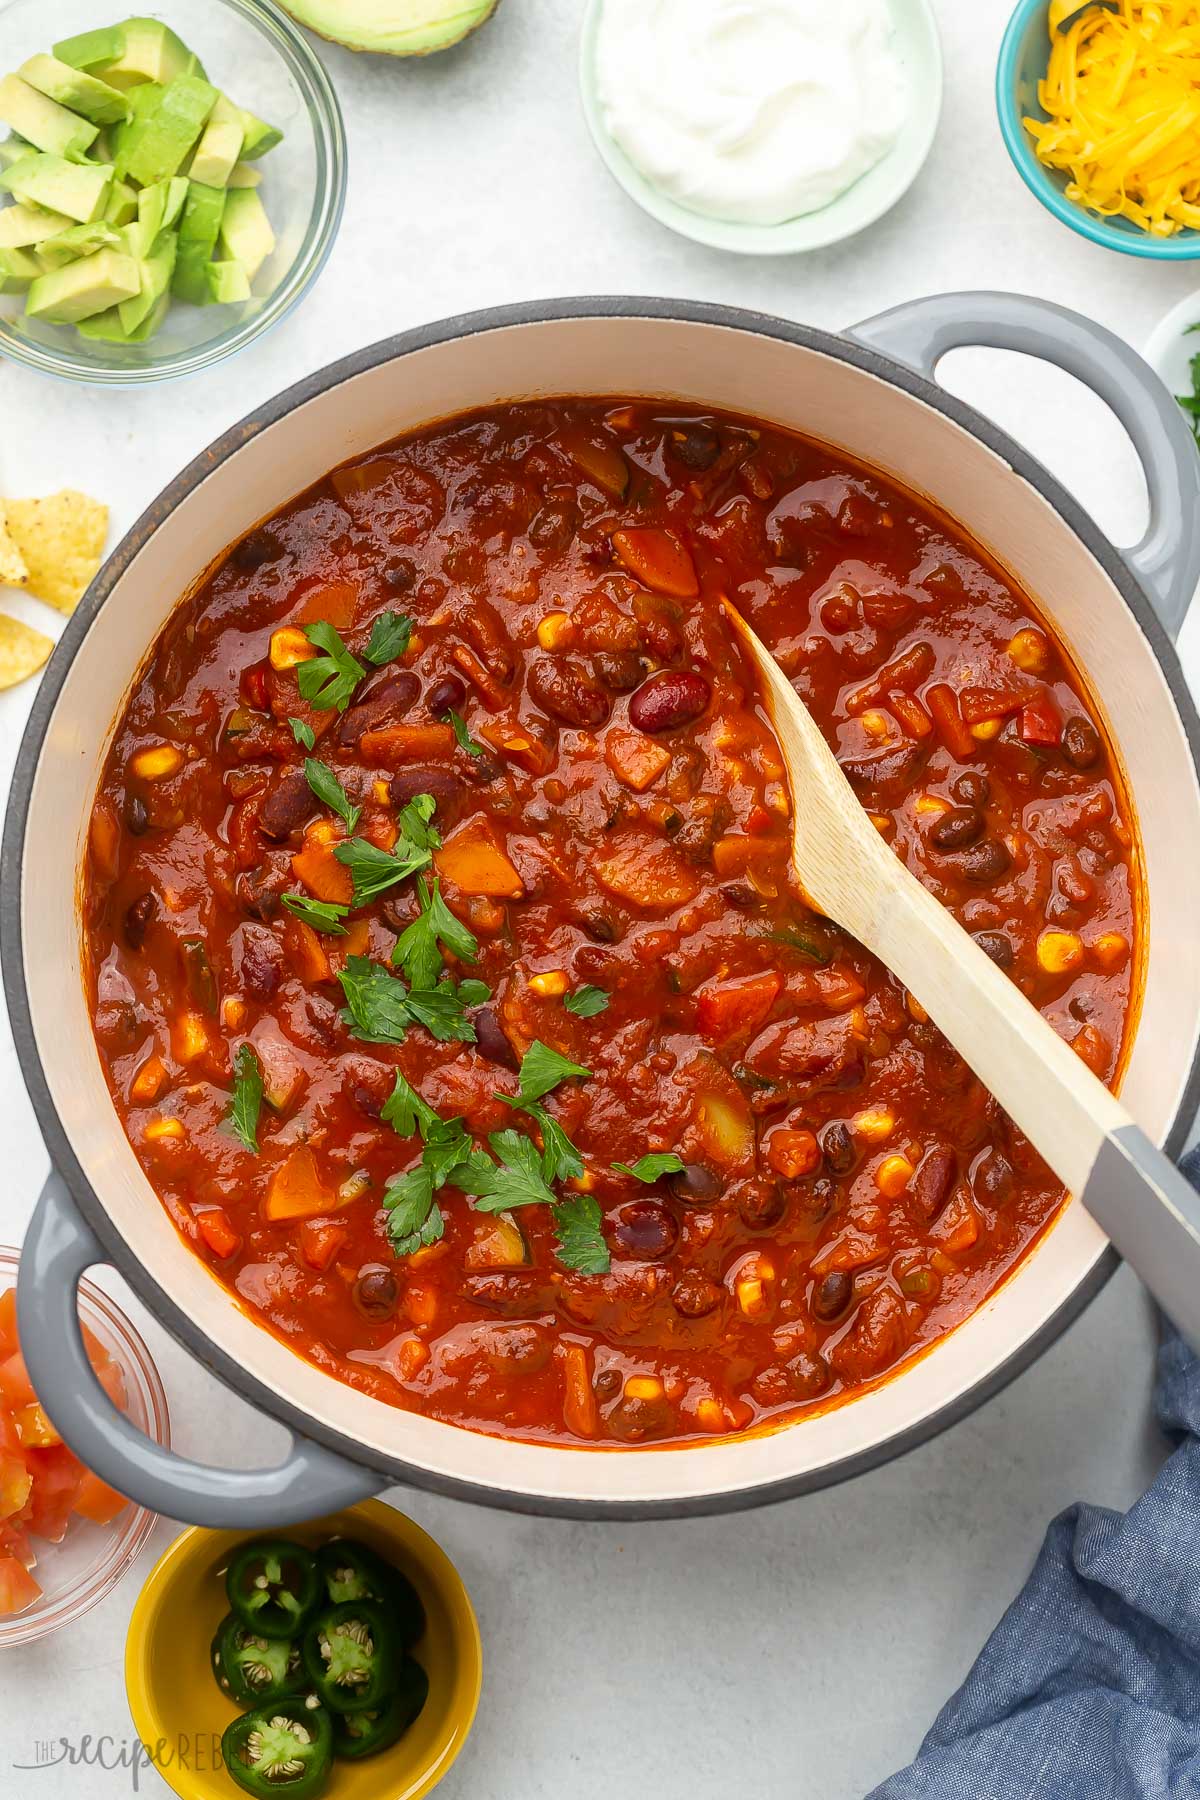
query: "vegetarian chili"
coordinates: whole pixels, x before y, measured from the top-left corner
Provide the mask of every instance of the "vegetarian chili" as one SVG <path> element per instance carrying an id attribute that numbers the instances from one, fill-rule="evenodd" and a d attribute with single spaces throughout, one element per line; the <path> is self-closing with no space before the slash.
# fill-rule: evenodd
<path id="1" fill-rule="evenodd" d="M 1134 826 L 1115 760 L 1077 672 L 1027 597 L 954 527 L 874 473 L 786 432 L 658 403 L 562 402 L 505 406 L 434 426 L 336 471 L 238 543 L 168 622 L 118 724 L 93 808 L 85 925 L 97 1046 L 129 1142 L 179 1230 L 253 1313 L 321 1367 L 380 1399 L 462 1426 L 541 1441 L 628 1445 L 741 1431 L 847 1397 L 945 1335 L 997 1287 L 1056 1214 L 1062 1189 L 910 995 L 851 939 L 805 907 L 788 885 L 789 797 L 774 735 L 719 601 L 741 607 L 813 711 L 879 831 L 1103 1080 L 1116 1080 L 1136 1007 L 1139 928 Z"/>

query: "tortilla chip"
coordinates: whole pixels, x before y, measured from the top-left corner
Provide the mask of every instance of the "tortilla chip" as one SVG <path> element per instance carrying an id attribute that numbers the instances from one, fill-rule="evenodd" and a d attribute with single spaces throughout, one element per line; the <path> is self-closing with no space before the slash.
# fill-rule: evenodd
<path id="1" fill-rule="evenodd" d="M 40 670 L 47 661 L 54 647 L 53 640 L 22 621 L 0 613 L 0 690 L 13 687 Z"/>
<path id="2" fill-rule="evenodd" d="M 4 505 L 7 527 L 28 569 L 27 591 L 67 614 L 71 613 L 99 568 L 108 532 L 109 508 L 79 491 L 67 489 L 39 499 L 6 499 Z"/>
<path id="3" fill-rule="evenodd" d="M 28 569 L 15 542 L 6 528 L 4 507 L 0 502 L 0 586 L 23 587 L 28 579 Z"/>

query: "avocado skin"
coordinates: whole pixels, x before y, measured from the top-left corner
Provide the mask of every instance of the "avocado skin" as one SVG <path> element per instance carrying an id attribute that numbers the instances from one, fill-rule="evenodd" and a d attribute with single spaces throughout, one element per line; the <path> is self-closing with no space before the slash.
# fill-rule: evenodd
<path id="1" fill-rule="evenodd" d="M 407 57 L 425 56 L 445 50 L 464 40 L 492 17 L 500 4 L 497 0 L 447 0 L 443 22 L 418 29 L 414 26 L 394 35 L 390 43 L 385 35 L 373 42 L 368 26 L 356 31 L 353 21 L 357 9 L 353 0 L 280 0 L 283 10 L 317 35 L 353 51 Z"/>

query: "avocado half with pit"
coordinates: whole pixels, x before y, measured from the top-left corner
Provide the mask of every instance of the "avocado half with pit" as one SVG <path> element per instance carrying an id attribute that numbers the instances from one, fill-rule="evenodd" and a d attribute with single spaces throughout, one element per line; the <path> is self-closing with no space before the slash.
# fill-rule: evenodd
<path id="1" fill-rule="evenodd" d="M 426 55 L 449 48 L 471 34 L 495 12 L 500 0 L 283 0 L 284 10 L 313 31 L 352 50 L 405 57 Z"/>

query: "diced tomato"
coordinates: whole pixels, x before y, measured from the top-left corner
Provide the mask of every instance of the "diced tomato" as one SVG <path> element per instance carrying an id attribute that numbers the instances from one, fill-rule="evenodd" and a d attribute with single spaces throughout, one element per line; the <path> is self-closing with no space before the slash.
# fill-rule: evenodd
<path id="1" fill-rule="evenodd" d="M 0 1454 L 0 1520 L 11 1519 L 22 1512 L 30 1498 L 32 1479 L 25 1455 L 17 1451 L 6 1451 Z"/>
<path id="2" fill-rule="evenodd" d="M 22 1354 L 18 1351 L 0 1364 L 0 1401 L 12 1411 L 36 1402 L 36 1397 Z"/>
<path id="3" fill-rule="evenodd" d="M 17 1411 L 12 1415 L 22 1446 L 44 1448 L 62 1443 L 62 1439 L 40 1404 L 36 1402 Z"/>
<path id="4" fill-rule="evenodd" d="M 968 727 L 995 718 L 1005 718 L 1019 711 L 1032 697 L 1029 686 L 1018 687 L 1014 685 L 999 687 L 971 686 L 963 688 L 960 697 L 961 716 Z"/>
<path id="5" fill-rule="evenodd" d="M 249 666 L 242 671 L 239 682 L 240 693 L 248 705 L 258 711 L 264 712 L 268 710 L 269 702 L 266 665 L 260 662 Z"/>
<path id="6" fill-rule="evenodd" d="M 1028 744 L 1056 747 L 1060 743 L 1063 721 L 1056 702 L 1050 691 L 1045 689 L 1021 709 L 1020 732 L 1023 741 Z"/>
<path id="7" fill-rule="evenodd" d="M 624 566 L 647 587 L 654 592 L 671 597 L 685 598 L 697 595 L 700 587 L 691 554 L 673 531 L 656 527 L 634 527 L 613 532 L 612 544 Z"/>
<path id="8" fill-rule="evenodd" d="M 225 1260 L 239 1248 L 243 1240 L 230 1221 L 224 1208 L 212 1207 L 196 1213 L 196 1221 L 202 1239 L 218 1260 Z"/>
<path id="9" fill-rule="evenodd" d="M 0 1558 L 0 1616 L 10 1616 L 24 1612 L 41 1597 L 42 1589 L 38 1583 L 17 1558 L 9 1556 Z"/>
<path id="10" fill-rule="evenodd" d="M 35 1568 L 37 1560 L 36 1553 L 28 1532 L 14 1519 L 0 1522 L 0 1557 L 14 1557 L 27 1569 Z"/>
<path id="11" fill-rule="evenodd" d="M 326 1220 L 317 1219 L 303 1221 L 299 1231 L 299 1243 L 302 1256 L 309 1267 L 318 1272 L 324 1272 L 330 1265 L 346 1241 L 348 1234 L 345 1228 Z"/>
<path id="12" fill-rule="evenodd" d="M 33 1481 L 29 1522 L 33 1534 L 55 1543 L 61 1542 L 69 1526 L 71 1512 L 87 1471 L 65 1444 L 50 1448 L 29 1450 L 27 1458 Z"/>
<path id="13" fill-rule="evenodd" d="M 84 1475 L 73 1508 L 75 1513 L 97 1524 L 108 1524 L 129 1504 L 128 1499 L 88 1470 Z"/>
<path id="14" fill-rule="evenodd" d="M 6 1360 L 16 1352 L 18 1348 L 16 1309 L 16 1289 L 12 1286 L 0 1294 L 0 1360 Z"/>
<path id="15" fill-rule="evenodd" d="M 711 1043 L 720 1043 L 738 1034 L 751 1031 L 765 1020 L 781 989 L 781 977 L 774 971 L 765 971 L 735 980 L 716 983 L 701 989 L 697 997 L 697 1030 Z"/>

